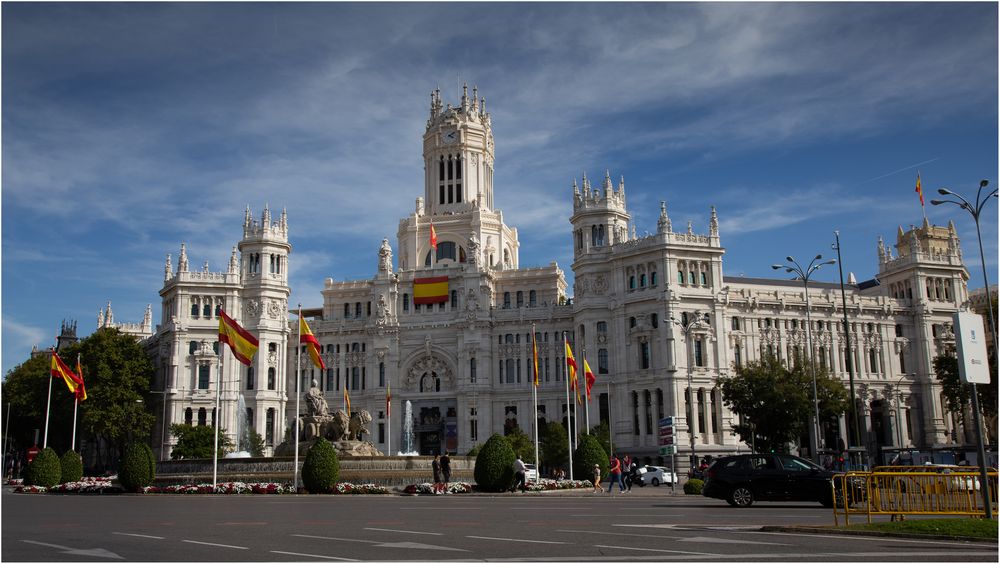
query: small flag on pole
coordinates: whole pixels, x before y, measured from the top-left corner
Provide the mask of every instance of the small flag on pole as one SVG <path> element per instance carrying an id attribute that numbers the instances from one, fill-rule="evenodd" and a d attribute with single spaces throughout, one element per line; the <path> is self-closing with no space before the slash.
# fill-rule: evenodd
<path id="1" fill-rule="evenodd" d="M 77 385 L 76 394 L 78 401 L 83 401 L 87 399 L 87 395 L 83 377 L 81 364 L 79 354 L 78 356 L 76 366 L 76 376 L 75 380 Z"/>
<path id="2" fill-rule="evenodd" d="M 311 359 L 313 363 L 318 369 L 322 370 L 326 369 L 324 361 L 320 355 L 321 347 L 317 339 L 311 331 L 305 319 L 302 317 L 300 311 L 300 344 L 306 344 Z"/>
<path id="3" fill-rule="evenodd" d="M 258 339 L 241 327 L 238 323 L 227 315 L 221 308 L 219 311 L 219 338 L 220 342 L 229 344 L 233 354 L 238 361 L 245 365 L 250 366 L 259 345 Z"/>
<path id="4" fill-rule="evenodd" d="M 591 397 L 591 389 L 595 382 L 596 382 L 596 378 L 589 365 L 585 357 L 584 360 L 584 367 L 586 387 L 586 395 L 588 402 Z"/>
<path id="5" fill-rule="evenodd" d="M 538 351 L 536 335 L 534 331 L 532 333 L 532 348 L 534 376 L 533 383 L 536 388 L 539 384 L 538 361 Z"/>
<path id="6" fill-rule="evenodd" d="M 62 360 L 54 350 L 52 352 L 50 373 L 53 378 L 62 378 L 71 393 L 76 394 L 77 385 L 75 377 L 72 371 Z"/>
<path id="7" fill-rule="evenodd" d="M 386 398 L 386 411 L 387 417 L 391 417 L 391 383 L 387 383 Z"/>
<path id="8" fill-rule="evenodd" d="M 577 372 L 577 365 L 567 338 L 565 340 L 566 358 L 567 368 L 570 380 L 570 387 L 575 393 L 578 404 L 582 404 L 578 383 Z"/>
<path id="9" fill-rule="evenodd" d="M 347 414 L 349 417 L 351 414 L 351 407 L 350 400 L 347 388 L 345 385 L 344 392 L 344 407 Z"/>
<path id="10" fill-rule="evenodd" d="M 916 183 L 915 192 L 918 193 L 920 201 L 922 207 L 925 205 L 922 190 L 920 175 L 919 170 L 918 172 Z"/>
<path id="11" fill-rule="evenodd" d="M 433 249 L 437 250 L 437 244 L 438 244 L 436 232 L 433 223 L 431 223 L 430 228 L 430 245 Z"/>

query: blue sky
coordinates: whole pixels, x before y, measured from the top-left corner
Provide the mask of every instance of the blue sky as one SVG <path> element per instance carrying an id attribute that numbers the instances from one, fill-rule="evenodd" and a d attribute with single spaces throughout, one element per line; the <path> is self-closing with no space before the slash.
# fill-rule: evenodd
<path id="1" fill-rule="evenodd" d="M 773 276 L 769 266 L 787 256 L 828 255 L 835 228 L 841 230 L 845 268 L 862 280 L 875 275 L 877 238 L 895 242 L 896 228 L 923 221 L 914 183 L 919 167 L 932 224 L 955 219 L 974 288 L 982 285 L 974 227 L 965 211 L 928 204 L 938 186 L 973 196 L 981 178 L 998 183 L 997 3 L 918 3 L 358 4 L 108 4 L 6 3 L 2 4 L 2 366 L 4 373 L 27 357 L 32 345 L 49 346 L 64 319 L 78 319 L 80 336 L 93 332 L 98 310 L 111 300 L 118 321 L 139 321 L 150 302 L 158 324 L 164 259 L 186 241 L 192 268 L 223 269 L 241 232 L 244 207 L 288 209 L 293 249 L 290 265 L 293 303 L 319 307 L 323 280 L 372 277 L 382 237 L 394 244 L 398 220 L 410 213 L 422 187 L 421 140 L 432 90 L 440 85 L 445 101 L 458 102 L 461 82 L 478 86 L 493 117 L 496 151 L 495 202 L 508 224 L 519 228 L 522 267 L 557 261 L 571 278 L 570 193 L 574 178 L 624 175 L 629 206 L 639 234 L 655 231 L 660 200 L 666 200 L 674 228 L 706 233 L 710 205 L 718 206 L 726 275 Z M 984 215 L 986 261 L 994 284 L 997 279 L 997 208 L 995 200 Z M 836 280 L 836 268 L 817 273 L 818 280 Z"/>

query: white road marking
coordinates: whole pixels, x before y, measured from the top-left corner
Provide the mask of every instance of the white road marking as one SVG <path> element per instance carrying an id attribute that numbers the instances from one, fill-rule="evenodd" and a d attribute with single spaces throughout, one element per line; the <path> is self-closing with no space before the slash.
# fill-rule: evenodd
<path id="1" fill-rule="evenodd" d="M 598 535 L 623 536 L 634 537 L 640 537 L 662 539 L 678 539 L 685 538 L 679 536 L 657 535 L 630 533 L 615 533 L 603 531 L 581 530 L 558 530 L 555 532 L 572 533 L 584 533 Z"/>
<path id="2" fill-rule="evenodd" d="M 151 535 L 137 534 L 117 532 L 113 532 L 112 534 L 125 536 L 129 536 L 136 537 L 162 540 L 166 537 L 155 536 Z"/>
<path id="3" fill-rule="evenodd" d="M 325 540 L 331 540 L 345 542 L 357 542 L 375 545 L 379 547 L 392 548 L 415 549 L 425 549 L 440 550 L 469 552 L 469 550 L 410 542 L 388 542 L 354 539 L 340 538 L 300 534 L 294 534 L 290 536 L 305 538 L 311 538 Z"/>
<path id="4" fill-rule="evenodd" d="M 300 556 L 316 558 L 332 560 L 343 561 L 357 561 L 359 560 L 352 559 L 329 556 L 323 555 L 319 555 L 303 553 L 281 551 L 271 550 L 272 553 L 288 555 L 295 556 Z"/>
<path id="5" fill-rule="evenodd" d="M 93 560 L 94 557 L 121 559 L 124 558 L 114 553 L 101 548 L 89 549 L 75 549 L 60 545 L 30 540 L 22 539 L 22 542 L 55 548 L 62 551 L 63 553 L 68 554 L 89 557 L 88 560 Z"/>
<path id="6" fill-rule="evenodd" d="M 475 536 L 466 536 L 466 538 L 476 539 L 491 540 L 510 542 L 538 543 L 541 544 L 568 544 L 564 542 L 552 541 L 532 540 L 524 539 L 502 538 L 495 537 Z"/>
<path id="7" fill-rule="evenodd" d="M 246 547 L 207 542 L 190 540 L 182 540 L 181 542 L 196 544 L 229 548 L 237 549 L 248 550 L 248 547 Z"/>
<path id="8" fill-rule="evenodd" d="M 375 528 L 365 527 L 364 530 L 379 531 L 390 532 L 412 534 L 432 535 L 437 536 L 443 536 L 443 533 L 431 532 L 415 531 L 401 530 L 381 528 Z"/>
<path id="9" fill-rule="evenodd" d="M 697 555 L 709 557 L 720 556 L 712 553 L 698 552 L 684 551 L 660 549 L 639 548 L 622 546 L 600 545 L 592 545 L 599 548 L 604 548 L 624 550 L 629 550 L 651 552 L 692 555 Z"/>
<path id="10" fill-rule="evenodd" d="M 757 541 L 750 541 L 743 539 L 732 539 L 716 537 L 688 537 L 680 539 L 683 542 L 713 543 L 728 544 L 751 544 L 764 545 L 785 546 L 789 546 L 788 544 Z"/>
<path id="11" fill-rule="evenodd" d="M 333 537 L 322 536 L 302 534 L 292 534 L 293 537 L 310 538 L 324 540 L 330 540 L 346 542 L 357 542 L 371 544 L 378 544 L 379 541 L 374 541 L 358 539 L 341 538 Z"/>

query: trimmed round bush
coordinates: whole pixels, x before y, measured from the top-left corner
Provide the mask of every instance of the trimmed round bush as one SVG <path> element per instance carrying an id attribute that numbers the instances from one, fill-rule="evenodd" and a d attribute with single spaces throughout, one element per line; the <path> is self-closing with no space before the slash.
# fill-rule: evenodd
<path id="1" fill-rule="evenodd" d="M 61 473 L 61 483 L 76 482 L 82 478 L 83 474 L 83 467 L 81 455 L 75 451 L 71 450 L 65 452 L 60 459 Z"/>
<path id="2" fill-rule="evenodd" d="M 335 449 L 329 440 L 321 437 L 310 447 L 306 455 L 302 471 L 302 477 L 303 485 L 308 492 L 313 494 L 322 493 L 329 493 L 339 476 L 339 462 Z"/>
<path id="3" fill-rule="evenodd" d="M 120 467 L 118 477 L 123 488 L 130 492 L 139 492 L 145 487 L 151 485 L 155 476 L 155 466 L 150 464 L 153 458 L 151 449 L 148 445 L 140 443 L 134 443 L 127 446 Z"/>
<path id="4" fill-rule="evenodd" d="M 26 474 L 24 484 L 38 486 L 49 488 L 61 483 L 61 474 L 62 472 L 59 458 L 55 451 L 51 448 L 45 448 L 35 457 L 29 466 Z"/>
<path id="5" fill-rule="evenodd" d="M 493 434 L 478 452 L 475 463 L 474 478 L 479 490 L 490 492 L 507 491 L 514 482 L 514 474 L 513 465 L 516 459 L 514 451 L 507 439 L 499 434 Z"/>
<path id="6" fill-rule="evenodd" d="M 694 495 L 701 495 L 704 483 L 703 480 L 691 478 L 684 485 L 683 489 L 685 494 Z"/>
<path id="7" fill-rule="evenodd" d="M 579 438 L 579 442 L 577 448 L 573 454 L 573 463 L 574 479 L 581 480 L 593 480 L 593 468 L 595 464 L 600 466 L 602 480 L 608 478 L 610 465 L 609 456 L 595 436 L 591 435 L 584 435 Z"/>

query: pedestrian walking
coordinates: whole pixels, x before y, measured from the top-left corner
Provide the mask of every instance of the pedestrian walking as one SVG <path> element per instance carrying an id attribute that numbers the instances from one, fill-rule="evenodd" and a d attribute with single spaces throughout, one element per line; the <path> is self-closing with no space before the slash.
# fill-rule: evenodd
<path id="1" fill-rule="evenodd" d="M 603 487 L 599 484 L 601 484 L 601 471 L 599 465 L 595 464 L 593 470 L 593 477 L 594 493 L 603 493 Z"/>
<path id="2" fill-rule="evenodd" d="M 446 450 L 440 460 L 441 470 L 443 481 L 443 490 L 447 495 L 452 493 L 449 486 L 451 474 L 450 459 Z"/>
<path id="3" fill-rule="evenodd" d="M 609 482 L 608 493 L 611 494 L 613 485 L 617 483 L 619 487 L 620 493 L 625 491 L 621 476 L 621 463 L 617 457 L 612 456 L 610 459 Z"/>
<path id="4" fill-rule="evenodd" d="M 436 453 L 432 462 L 433 478 L 433 485 L 432 490 L 434 494 L 441 494 L 441 467 L 440 458 Z"/>
<path id="5" fill-rule="evenodd" d="M 520 456 L 518 456 L 514 463 L 515 482 L 511 490 L 512 492 L 519 487 L 523 494 L 526 490 L 526 464 L 522 461 Z"/>
<path id="6" fill-rule="evenodd" d="M 631 492 L 633 484 L 638 478 L 637 472 L 638 468 L 637 464 L 632 460 L 628 467 L 626 476 L 625 481 L 627 488 L 626 492 Z"/>

